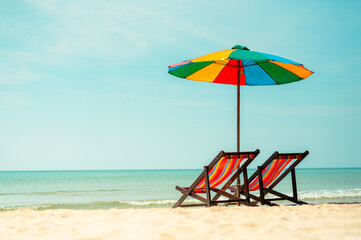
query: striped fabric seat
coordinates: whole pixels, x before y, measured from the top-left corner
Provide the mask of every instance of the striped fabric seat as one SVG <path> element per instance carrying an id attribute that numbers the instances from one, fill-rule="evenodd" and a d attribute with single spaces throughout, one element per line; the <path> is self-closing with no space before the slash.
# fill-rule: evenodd
<path id="1" fill-rule="evenodd" d="M 310 153 L 307 150 L 302 153 L 280 153 L 276 151 L 260 166 L 257 169 L 251 177 L 244 181 L 246 183 L 241 186 L 238 193 L 254 201 L 249 204 L 256 204 L 260 203 L 263 205 L 265 204 L 269 206 L 275 206 L 279 205 L 273 202 L 286 200 L 298 204 L 307 204 L 307 203 L 298 199 L 295 167 Z M 280 192 L 274 189 L 288 174 L 291 174 L 292 195 L 288 195 Z M 231 186 L 227 188 L 233 193 L 233 196 L 227 196 L 227 194 L 222 194 L 231 199 L 236 199 L 237 186 Z M 259 196 L 255 195 L 255 193 L 250 194 L 251 191 L 256 191 L 259 190 Z M 269 193 L 272 198 L 265 198 Z"/>
<path id="2" fill-rule="evenodd" d="M 255 156 L 251 154 L 249 155 L 226 155 L 221 158 L 208 172 L 209 178 L 209 182 L 210 188 L 214 188 L 216 187 L 227 180 L 238 168 L 242 162 L 244 162 L 249 158 L 254 158 Z M 205 178 L 203 177 L 192 192 L 195 193 L 205 193 L 206 191 L 206 187 Z M 189 188 L 184 188 L 187 189 Z"/>
<path id="3" fill-rule="evenodd" d="M 183 187 L 177 186 L 174 188 L 182 194 L 178 201 L 174 204 L 173 208 L 180 207 L 203 206 L 209 207 L 212 206 L 226 203 L 249 204 L 249 199 L 242 199 L 238 197 L 234 197 L 231 193 L 227 192 L 228 189 L 234 181 L 239 179 L 240 175 L 243 174 L 243 178 L 247 180 L 247 168 L 251 162 L 255 159 L 260 152 L 258 148 L 254 151 L 240 152 L 228 152 L 220 151 L 214 159 L 207 165 L 203 167 L 203 170 L 189 187 Z M 184 204 L 183 202 L 189 197 L 193 197 L 202 203 L 190 203 Z M 228 198 L 231 200 L 217 200 L 222 196 Z"/>
<path id="4" fill-rule="evenodd" d="M 297 159 L 301 159 L 303 157 L 300 155 L 279 155 L 278 157 L 274 159 L 262 170 L 262 174 L 263 186 L 265 188 L 271 185 L 277 178 L 281 173 L 292 161 Z M 249 185 L 249 191 L 254 191 L 259 190 L 259 177 L 256 177 Z"/>

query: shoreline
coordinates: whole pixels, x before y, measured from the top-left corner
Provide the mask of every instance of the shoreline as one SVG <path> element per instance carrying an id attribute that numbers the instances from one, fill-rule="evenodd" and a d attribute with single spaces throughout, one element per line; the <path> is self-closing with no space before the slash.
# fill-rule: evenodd
<path id="1" fill-rule="evenodd" d="M 361 203 L 331 203 L 329 204 L 268 207 L 222 207 L 200 208 L 157 208 L 137 209 L 81 210 L 62 209 L 46 210 L 34 210 L 25 208 L 0 212 L 0 236 L 6 236 L 7 240 L 18 239 L 87 239 L 91 240 L 102 239 L 229 239 L 237 239 L 244 237 L 255 239 L 361 239 Z"/>
<path id="2" fill-rule="evenodd" d="M 58 203 L 37 205 L 21 206 L 5 206 L 0 208 L 0 213 L 10 211 L 25 210 L 25 209 L 38 211 L 53 210 L 109 210 L 142 209 L 171 209 L 176 202 L 176 200 L 154 200 L 156 201 L 148 200 L 139 200 L 137 201 L 123 201 L 101 202 L 77 203 Z M 337 201 L 332 202 L 328 201 L 322 201 L 318 202 L 308 202 L 308 205 L 317 205 L 328 204 L 330 205 L 335 204 L 340 205 L 347 204 L 345 205 L 354 204 L 361 204 L 361 201 L 354 201 L 350 202 L 344 201 L 337 202 Z M 282 201 L 277 203 L 282 206 L 294 206 L 287 201 Z M 190 201 L 187 203 L 200 203 L 197 201 Z M 227 207 L 234 207 L 234 205 L 231 205 Z"/>

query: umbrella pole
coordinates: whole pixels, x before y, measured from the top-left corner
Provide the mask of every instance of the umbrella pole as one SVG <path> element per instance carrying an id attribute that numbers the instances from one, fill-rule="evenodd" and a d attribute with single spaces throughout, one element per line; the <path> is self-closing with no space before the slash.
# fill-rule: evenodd
<path id="1" fill-rule="evenodd" d="M 237 152 L 240 152 L 240 77 L 241 73 L 240 60 L 238 60 L 237 63 Z M 240 178 L 238 175 L 237 180 L 237 191 L 236 193 L 237 197 L 240 197 Z M 237 205 L 240 206 L 240 204 L 238 201 Z"/>

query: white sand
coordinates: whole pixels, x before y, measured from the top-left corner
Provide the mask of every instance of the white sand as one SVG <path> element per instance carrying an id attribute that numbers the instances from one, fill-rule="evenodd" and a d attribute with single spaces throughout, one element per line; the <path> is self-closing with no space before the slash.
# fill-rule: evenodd
<path id="1" fill-rule="evenodd" d="M 109 239 L 230 239 L 361 239 L 361 204 L 324 204 L 322 205 L 288 206 L 276 207 L 220 207 L 189 209 L 166 209 L 162 208 L 146 209 L 78 210 L 53 210 L 37 211 L 26 209 L 12 211 L 0 212 L 0 239 L 8 240 L 17 239 L 27 240 L 36 239 L 80 239 L 84 240 Z"/>

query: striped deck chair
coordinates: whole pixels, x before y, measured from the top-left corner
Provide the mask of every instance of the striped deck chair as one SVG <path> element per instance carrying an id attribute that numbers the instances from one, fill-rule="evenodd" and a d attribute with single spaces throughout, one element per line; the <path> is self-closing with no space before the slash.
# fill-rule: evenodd
<path id="1" fill-rule="evenodd" d="M 216 205 L 220 203 L 237 202 L 246 204 L 250 202 L 250 198 L 242 199 L 238 197 L 233 197 L 232 193 L 225 192 L 229 187 L 240 174 L 243 173 L 244 180 L 247 181 L 247 167 L 259 153 L 258 149 L 253 152 L 231 152 L 227 153 L 223 151 L 220 152 L 208 166 L 204 166 L 204 169 L 197 179 L 193 183 L 190 187 L 182 187 L 176 186 L 176 190 L 180 191 L 183 194 L 173 207 L 208 206 Z M 190 204 L 186 205 L 181 203 L 189 196 L 192 197 L 202 202 L 202 204 Z M 217 199 L 211 199 L 211 191 L 217 193 Z M 217 200 L 221 196 L 225 196 L 230 200 Z M 219 185 L 226 183 L 221 189 L 217 188 Z M 204 197 L 199 194 L 205 194 L 205 197 Z"/>
<path id="2" fill-rule="evenodd" d="M 272 201 L 287 200 L 297 204 L 308 204 L 298 199 L 297 192 L 296 180 L 295 167 L 309 154 L 308 150 L 303 153 L 294 153 L 290 154 L 286 153 L 279 153 L 276 151 L 263 165 L 258 167 L 257 171 L 248 179 L 249 187 L 248 185 L 248 190 L 246 190 L 244 186 L 241 187 L 241 194 L 246 194 L 245 191 L 249 191 L 246 195 L 252 199 L 256 201 L 256 205 L 259 201 L 263 206 L 265 204 L 271 206 L 277 205 Z M 292 188 L 293 190 L 293 196 L 289 196 L 274 190 L 274 187 L 286 177 L 291 171 Z M 270 198 L 266 199 L 265 196 L 269 193 L 279 198 Z M 259 190 L 259 197 L 249 193 Z M 237 190 L 234 186 L 229 188 L 234 192 Z"/>

